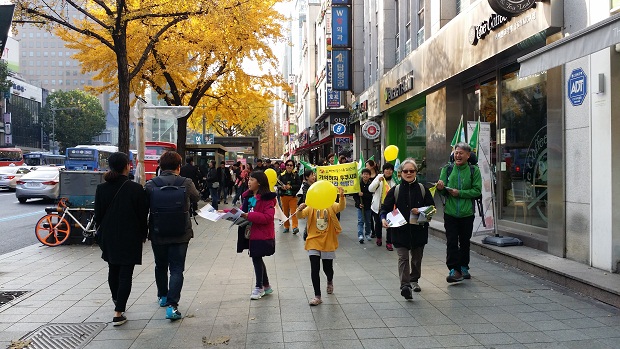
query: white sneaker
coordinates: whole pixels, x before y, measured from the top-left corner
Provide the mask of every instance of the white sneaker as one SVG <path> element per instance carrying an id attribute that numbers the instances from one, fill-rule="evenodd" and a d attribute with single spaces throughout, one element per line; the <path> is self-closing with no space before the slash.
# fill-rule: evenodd
<path id="1" fill-rule="evenodd" d="M 254 300 L 258 300 L 259 299 L 264 295 L 265 295 L 264 289 L 262 288 L 255 287 L 251 294 L 250 299 Z"/>

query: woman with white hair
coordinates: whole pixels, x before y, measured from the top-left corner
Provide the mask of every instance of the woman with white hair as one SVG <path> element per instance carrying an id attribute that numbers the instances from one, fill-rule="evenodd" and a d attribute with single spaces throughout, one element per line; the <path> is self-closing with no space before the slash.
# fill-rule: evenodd
<path id="1" fill-rule="evenodd" d="M 398 254 L 398 265 L 401 295 L 407 300 L 412 299 L 412 291 L 417 292 L 421 291 L 418 281 L 421 276 L 421 265 L 424 247 L 428 242 L 428 223 L 419 224 L 415 221 L 410 220 L 411 216 L 420 214 L 419 208 L 434 205 L 433 197 L 429 190 L 419 183 L 416 176 L 418 168 L 413 158 L 408 158 L 401 163 L 401 183 L 389 190 L 381 207 L 380 215 L 383 226 L 387 228 L 386 214 L 397 208 L 408 223 L 402 226 L 393 228 L 392 243 Z"/>

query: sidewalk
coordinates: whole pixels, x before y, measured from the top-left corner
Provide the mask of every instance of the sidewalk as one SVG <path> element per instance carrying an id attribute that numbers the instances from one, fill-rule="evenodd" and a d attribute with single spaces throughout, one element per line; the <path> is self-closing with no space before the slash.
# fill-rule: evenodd
<path id="1" fill-rule="evenodd" d="M 184 286 L 179 309 L 185 318 L 174 323 L 164 319 L 165 309 L 157 306 L 153 270 L 153 258 L 149 244 L 145 245 L 143 263 L 135 269 L 133 287 L 126 314 L 129 322 L 116 328 L 111 325 L 113 307 L 107 284 L 107 266 L 100 258 L 98 246 L 73 245 L 54 247 L 32 246 L 0 256 L 0 291 L 30 291 L 9 304 L 0 307 L 0 347 L 4 347 L 44 325 L 60 324 L 40 332 L 39 339 L 50 338 L 45 348 L 96 348 L 352 348 L 617 348 L 620 337 L 620 310 L 545 280 L 472 252 L 471 269 L 473 279 L 450 285 L 446 283 L 445 244 L 440 238 L 431 237 L 423 260 L 422 293 L 414 293 L 414 301 L 405 301 L 399 291 L 396 253 L 370 243 L 359 245 L 356 232 L 356 213 L 351 204 L 342 215 L 343 230 L 335 264 L 334 295 L 323 294 L 324 304 L 311 308 L 307 302 L 313 296 L 308 259 L 301 235 L 277 233 L 276 255 L 265 259 L 274 293 L 256 301 L 250 301 L 249 296 L 254 283 L 252 265 L 247 253 L 235 254 L 236 229 L 228 230 L 226 222 L 212 223 L 200 219 L 188 252 Z M 325 289 L 325 278 L 322 274 L 322 288 Z"/>

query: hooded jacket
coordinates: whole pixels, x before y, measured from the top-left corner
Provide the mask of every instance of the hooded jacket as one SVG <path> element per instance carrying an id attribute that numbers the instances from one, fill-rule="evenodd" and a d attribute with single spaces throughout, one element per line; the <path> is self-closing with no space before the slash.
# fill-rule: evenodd
<path id="1" fill-rule="evenodd" d="M 443 167 L 440 174 L 440 179 L 444 181 L 445 186 L 459 190 L 459 197 L 454 197 L 445 189 L 439 192 L 446 197 L 446 201 L 444 213 L 453 217 L 460 218 L 471 216 L 475 214 L 472 199 L 481 196 L 482 182 L 480 170 L 478 166 L 474 166 L 473 181 L 472 180 L 472 174 L 468 163 L 464 164 L 459 166 L 455 164 L 450 174 L 450 178 L 446 178 L 447 172 L 447 166 Z"/>
<path id="2" fill-rule="evenodd" d="M 371 208 L 373 212 L 379 214 L 381 207 L 381 199 L 384 188 L 383 181 L 381 181 L 381 178 L 385 178 L 383 174 L 381 174 L 376 176 L 369 186 L 369 191 L 373 193 Z M 394 187 L 397 184 L 394 180 L 394 174 L 388 182 L 390 188 Z"/>
<path id="3" fill-rule="evenodd" d="M 344 210 L 346 206 L 346 200 L 342 199 L 339 202 L 335 203 L 326 209 L 322 210 L 318 210 L 308 206 L 302 210 L 297 212 L 297 217 L 302 219 L 307 217 L 307 231 L 308 235 L 305 244 L 305 250 L 315 250 L 328 252 L 331 251 L 335 251 L 338 247 L 338 235 L 342 230 L 341 226 L 336 214 Z M 320 231 L 317 224 L 317 218 L 323 218 L 327 217 L 327 224 L 325 228 Z"/>

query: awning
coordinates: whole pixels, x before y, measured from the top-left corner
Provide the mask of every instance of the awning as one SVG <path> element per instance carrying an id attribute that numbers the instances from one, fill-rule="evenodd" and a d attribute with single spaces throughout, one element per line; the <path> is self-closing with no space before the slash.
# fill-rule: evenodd
<path id="1" fill-rule="evenodd" d="M 519 76 L 523 77 L 537 73 L 555 67 L 596 52 L 616 44 L 620 43 L 620 13 L 619 13 L 561 39 L 519 58 L 520 68 Z"/>
<path id="2" fill-rule="evenodd" d="M 321 145 L 330 141 L 333 139 L 333 135 L 331 135 L 321 140 L 299 147 L 296 149 L 295 150 L 295 154 L 296 154 L 301 151 L 315 147 Z"/>

